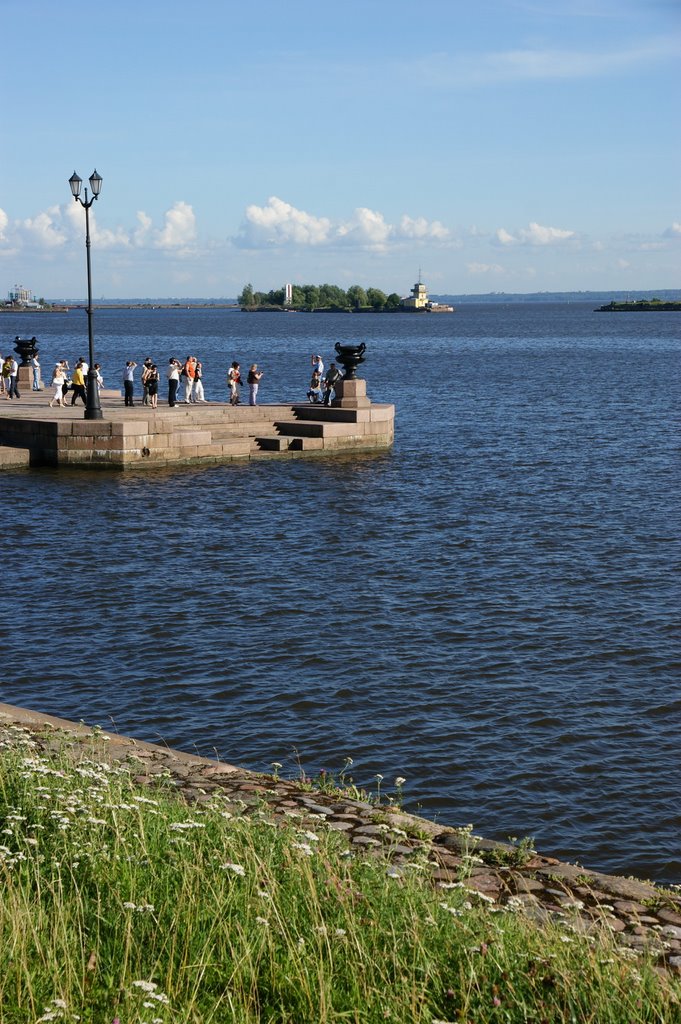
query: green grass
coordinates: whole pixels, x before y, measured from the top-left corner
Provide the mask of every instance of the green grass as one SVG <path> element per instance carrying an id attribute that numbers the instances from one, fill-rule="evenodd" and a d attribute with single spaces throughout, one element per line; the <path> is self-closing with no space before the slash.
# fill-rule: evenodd
<path id="1" fill-rule="evenodd" d="M 350 857 L 341 836 L 313 821 L 296 819 L 274 826 L 264 810 L 245 818 L 231 816 L 220 797 L 190 808 L 166 790 L 134 786 L 128 769 L 56 756 L 49 760 L 14 739 L 0 754 L 0 1024 L 23 1024 L 52 1020 L 98 1024 L 175 1024 L 369 1022 L 575 1022 L 579 1024 L 681 1020 L 681 985 L 660 975 L 643 959 L 622 956 L 610 943 L 585 939 L 565 928 L 544 930 L 471 894 L 462 883 L 433 888 L 424 860 L 396 871 L 381 857 Z"/>

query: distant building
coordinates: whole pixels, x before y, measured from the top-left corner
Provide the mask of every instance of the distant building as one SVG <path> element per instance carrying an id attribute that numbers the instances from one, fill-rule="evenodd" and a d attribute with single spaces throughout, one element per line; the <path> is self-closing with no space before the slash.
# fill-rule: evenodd
<path id="1" fill-rule="evenodd" d="M 291 305 L 293 298 L 293 288 L 292 283 L 285 283 L 285 290 L 284 305 Z"/>
<path id="2" fill-rule="evenodd" d="M 16 284 L 14 288 L 8 292 L 7 304 L 11 305 L 29 308 L 39 308 L 40 305 L 35 298 L 30 290 Z"/>
<path id="3" fill-rule="evenodd" d="M 411 311 L 438 312 L 453 312 L 455 307 L 432 302 L 429 298 L 426 286 L 421 281 L 419 273 L 419 281 L 414 285 L 410 296 L 401 299 L 400 305 L 403 309 Z"/>

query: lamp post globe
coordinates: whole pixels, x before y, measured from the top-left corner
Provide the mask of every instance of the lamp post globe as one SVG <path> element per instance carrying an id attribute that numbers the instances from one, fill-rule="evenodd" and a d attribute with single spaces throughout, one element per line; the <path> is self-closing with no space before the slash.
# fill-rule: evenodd
<path id="1" fill-rule="evenodd" d="M 89 210 L 93 202 L 98 199 L 102 185 L 102 178 L 95 169 L 89 179 L 91 195 L 88 199 L 88 187 L 84 188 L 84 200 L 80 195 L 82 184 L 82 180 L 75 171 L 69 180 L 72 195 L 75 201 L 80 203 L 85 208 L 86 228 L 86 251 L 88 302 L 87 306 L 89 349 L 89 364 L 87 377 L 85 419 L 99 419 L 103 418 L 100 401 L 97 373 L 94 367 L 95 360 L 94 349 L 92 291 L 90 245 Z"/>

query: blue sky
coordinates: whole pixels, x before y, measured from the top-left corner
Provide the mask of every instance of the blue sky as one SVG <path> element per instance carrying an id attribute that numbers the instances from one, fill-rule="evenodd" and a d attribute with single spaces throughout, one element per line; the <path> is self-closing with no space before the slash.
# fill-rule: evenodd
<path id="1" fill-rule="evenodd" d="M 0 73 L 3 125 L 0 141 L 0 297 L 16 283 L 46 297 L 81 297 L 85 291 L 84 212 L 70 197 L 68 179 L 75 168 L 85 182 L 95 167 L 103 177 L 102 195 L 93 208 L 92 255 L 94 290 L 96 297 L 234 296 L 246 282 L 265 290 L 290 282 L 371 285 L 406 295 L 420 271 L 433 293 L 662 289 L 681 287 L 681 149 L 679 125 L 681 10 L 678 0 L 441 0 L 297 0 L 236 3 L 231 0 L 125 0 L 70 9 L 51 0 L 0 0 L 4 42 Z"/>

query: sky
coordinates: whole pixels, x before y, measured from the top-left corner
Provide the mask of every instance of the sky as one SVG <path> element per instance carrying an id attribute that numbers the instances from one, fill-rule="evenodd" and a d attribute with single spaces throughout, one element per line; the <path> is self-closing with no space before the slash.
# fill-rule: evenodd
<path id="1" fill-rule="evenodd" d="M 433 294 L 681 288 L 681 0 L 291 0 L 135 0 L 68 8 L 51 0 L 0 0 L 4 44 L 0 72 L 0 300 L 16 283 L 49 300 L 86 295 L 85 212 L 72 198 L 67 180 L 75 169 L 85 183 L 95 168 L 104 179 L 101 194 L 90 210 L 93 297 L 235 297 L 247 282 L 264 291 L 291 283 L 371 286 L 406 296 L 419 275 Z"/>

